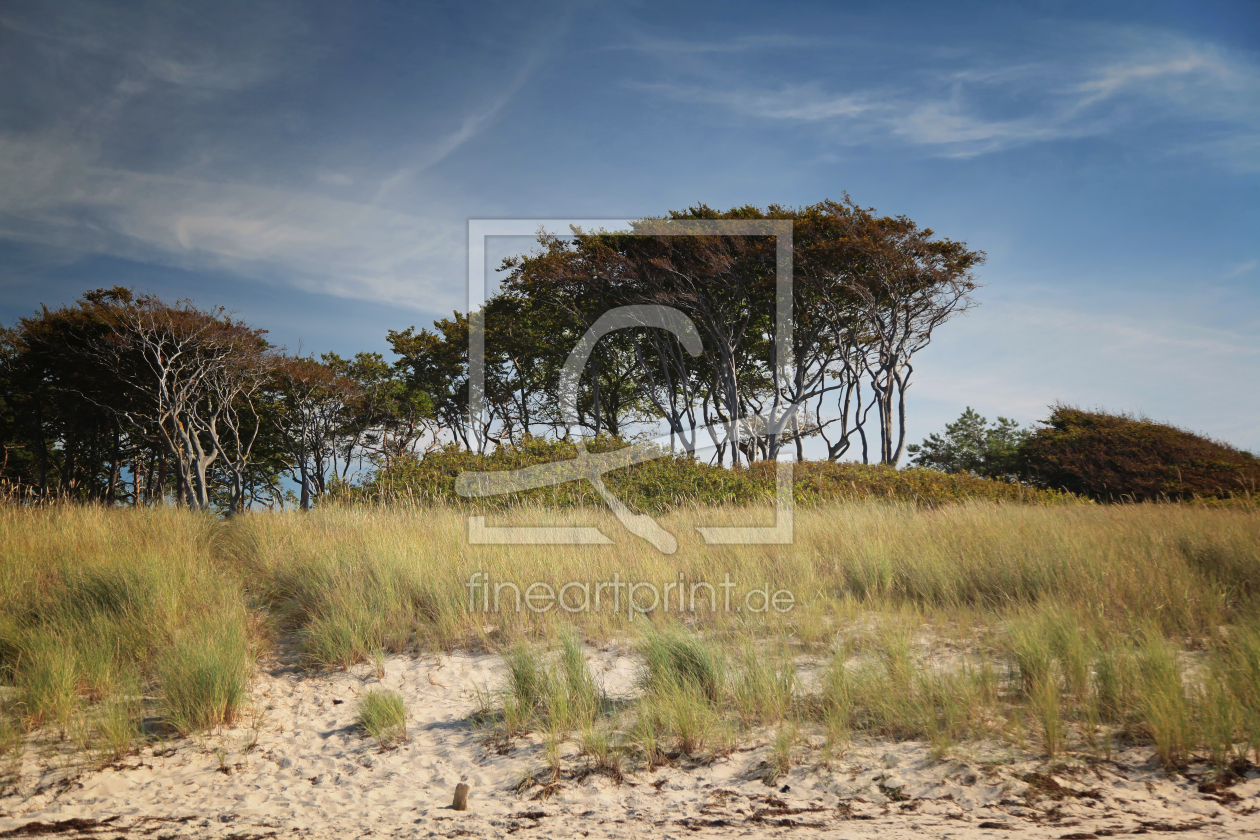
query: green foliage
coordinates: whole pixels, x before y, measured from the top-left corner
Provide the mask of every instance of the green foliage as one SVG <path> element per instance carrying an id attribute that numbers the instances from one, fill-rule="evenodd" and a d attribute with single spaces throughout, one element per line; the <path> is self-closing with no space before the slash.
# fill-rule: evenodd
<path id="1" fill-rule="evenodd" d="M 1254 498 L 1260 489 L 1260 460 L 1249 453 L 1166 424 L 1128 416 L 1086 411 L 1058 404 L 1043 428 L 1033 433 L 1022 449 L 1025 474 L 1045 485 L 1102 500 L 1122 501 Z"/>
<path id="2" fill-rule="evenodd" d="M 938 757 L 966 738 L 1031 733 L 1048 754 L 1086 747 L 1101 756 L 1116 735 L 1151 745 L 1169 767 L 1200 759 L 1235 768 L 1260 745 L 1260 629 L 1255 620 L 1260 520 L 1253 511 L 1160 505 L 1003 506 L 973 503 L 926 511 L 907 505 L 851 504 L 799 511 L 792 547 L 733 546 L 721 552 L 694 551 L 698 537 L 672 558 L 630 541 L 596 552 L 507 545 L 497 554 L 461 542 L 467 511 L 452 509 L 329 508 L 306 515 L 238 517 L 225 526 L 188 511 L 61 506 L 0 511 L 0 784 L 28 726 L 34 742 L 63 730 L 77 748 L 104 762 L 134 749 L 153 694 L 166 718 L 186 732 L 230 720 L 246 697 L 256 619 L 245 608 L 246 600 L 273 614 L 277 631 L 299 630 L 340 603 L 357 603 L 334 622 L 344 632 L 378 614 L 403 622 L 399 637 L 438 648 L 459 637 L 507 650 L 509 682 L 497 711 L 505 736 L 541 731 L 554 770 L 567 737 L 580 736 L 591 765 L 615 776 L 627 755 L 652 763 L 722 754 L 738 736 L 760 742 L 780 770 L 794 760 L 794 738 L 816 724 L 826 731 L 829 755 L 853 732 L 928 740 Z M 486 631 L 487 614 L 470 608 L 466 584 L 470 567 L 498 581 L 608 579 L 616 571 L 639 580 L 718 579 L 722 573 L 795 591 L 803 607 L 780 624 L 702 613 L 618 622 L 593 614 L 522 617 L 505 610 Z M 638 640 L 645 668 L 641 699 L 605 698 L 585 658 L 577 628 L 588 637 Z M 663 523 L 683 536 L 695 521 L 746 520 L 766 509 L 669 513 Z M 840 650 L 818 677 L 797 680 L 798 660 L 831 645 Z M 367 657 L 380 652 L 388 622 L 359 639 Z M 524 645 L 530 635 L 558 638 L 557 650 Z"/>
<path id="3" fill-rule="evenodd" d="M 265 590 L 286 623 L 296 629 L 298 642 L 306 662 L 317 667 L 344 667 L 371 659 L 377 651 L 402 652 L 412 644 L 421 621 L 435 613 L 434 599 L 421 571 L 413 565 L 388 562 L 388 558 L 337 556 L 322 562 L 303 559 L 289 567 L 275 570 L 276 577 Z"/>
<path id="4" fill-rule="evenodd" d="M 885 465 L 868 465 L 850 462 L 806 461 L 794 465 L 795 498 L 798 504 L 822 504 L 869 500 L 900 502 L 932 507 L 945 504 L 974 501 L 1040 504 L 1079 504 L 1082 500 L 1068 493 L 964 473 L 947 474 L 936 470 L 919 468 L 899 469 Z M 768 495 L 774 468 L 773 464 L 758 462 L 750 470 L 752 477 L 763 482 Z"/>
<path id="5" fill-rule="evenodd" d="M 550 688 L 550 675 L 546 666 L 538 652 L 531 646 L 520 642 L 504 654 L 504 661 L 507 668 L 508 678 L 507 692 L 516 704 L 522 709 L 534 712 L 544 708 Z"/>
<path id="6" fill-rule="evenodd" d="M 132 292 L 119 287 L 86 292 L 75 304 L 52 309 L 45 307 L 37 314 L 20 320 L 14 329 L 0 329 L 0 442 L 5 446 L 0 458 L 0 483 L 35 494 L 75 500 L 112 502 L 125 496 L 126 491 L 111 468 L 149 448 L 112 411 L 132 409 L 134 396 L 117 388 L 114 373 L 85 351 L 108 332 L 108 307 L 133 302 Z"/>
<path id="7" fill-rule="evenodd" d="M 360 486 L 341 486 L 337 497 L 340 501 L 443 505 L 472 505 L 494 509 L 519 506 L 567 507 L 603 505 L 603 500 L 586 481 L 570 481 L 514 494 L 470 500 L 456 494 L 456 479 L 462 471 L 495 471 L 554 465 L 558 478 L 565 462 L 577 457 L 573 443 L 529 437 L 517 445 L 503 445 L 487 456 L 477 456 L 453 444 L 420 458 L 401 458 Z M 873 499 L 931 505 L 970 500 L 982 500 L 1056 504 L 1077 501 L 1068 494 L 964 473 L 948 474 L 928 469 L 898 469 L 885 465 L 868 465 L 851 462 L 809 461 L 794 464 L 794 495 L 797 503 L 807 505 Z M 689 457 L 662 453 L 662 457 L 605 473 L 604 480 L 609 489 L 635 511 L 656 512 L 716 505 L 740 505 L 771 502 L 775 489 L 775 463 L 762 461 L 737 470 L 714 466 Z M 586 444 L 590 453 L 610 452 L 628 445 L 618 438 L 602 437 Z"/>
<path id="8" fill-rule="evenodd" d="M 720 751 L 723 740 L 723 721 L 721 711 L 697 683 L 688 681 L 676 682 L 659 682 L 639 700 L 636 706 L 636 719 L 632 731 L 632 737 L 650 764 L 673 753 L 696 757 L 705 750 Z"/>
<path id="9" fill-rule="evenodd" d="M 20 709 L 29 726 L 37 726 L 47 723 L 56 723 L 64 732 L 68 727 L 71 719 L 79 709 L 80 699 L 77 691 L 75 650 L 53 634 L 36 632 L 28 634 L 21 647 L 21 657 L 15 664 L 17 696 Z"/>
<path id="10" fill-rule="evenodd" d="M 355 724 L 376 740 L 381 747 L 385 748 L 406 740 L 406 709 L 404 699 L 398 692 L 390 690 L 370 690 L 361 699 Z"/>
<path id="11" fill-rule="evenodd" d="M 1150 632 L 1139 646 L 1137 659 L 1138 685 L 1137 698 L 1142 724 L 1155 743 L 1156 753 L 1161 762 L 1168 766 L 1183 765 L 1195 743 L 1195 711 L 1202 711 L 1193 708 L 1183 680 L 1182 669 L 1177 650 L 1163 637 Z"/>
<path id="12" fill-rule="evenodd" d="M 1000 478 L 1017 474 L 1019 449 L 1030 433 L 1011 419 L 999 416 L 995 424 L 991 424 L 968 406 L 959 419 L 947 425 L 943 435 L 932 434 L 919 445 L 910 445 L 907 450 L 911 454 L 911 465 L 950 473 L 969 472 L 992 478 Z"/>
<path id="13" fill-rule="evenodd" d="M 781 651 L 777 657 L 767 655 L 767 651 L 761 650 L 749 641 L 741 653 L 738 670 L 732 679 L 730 689 L 734 705 L 743 723 L 749 726 L 761 723 L 776 723 L 784 721 L 791 715 L 799 687 L 795 661 L 788 650 Z"/>
<path id="14" fill-rule="evenodd" d="M 246 697 L 252 654 L 249 622 L 241 580 L 210 557 L 212 537 L 220 530 L 213 517 L 166 509 L 120 512 L 101 507 L 54 506 L 36 510 L 0 509 L 0 679 L 16 688 L 12 710 L 25 726 L 53 725 L 82 732 L 85 740 L 97 739 L 103 758 L 125 754 L 139 736 L 142 697 L 155 689 L 162 697 L 162 714 L 180 730 L 189 731 L 231 720 Z"/>
<path id="15" fill-rule="evenodd" d="M 507 685 L 502 694 L 501 733 L 507 738 L 533 728 L 542 728 L 561 740 L 574 730 L 589 732 L 603 705 L 603 693 L 589 667 L 577 636 L 569 631 L 563 636 L 558 662 L 549 662 L 535 647 L 523 642 L 518 643 L 503 654 L 507 672 Z"/>

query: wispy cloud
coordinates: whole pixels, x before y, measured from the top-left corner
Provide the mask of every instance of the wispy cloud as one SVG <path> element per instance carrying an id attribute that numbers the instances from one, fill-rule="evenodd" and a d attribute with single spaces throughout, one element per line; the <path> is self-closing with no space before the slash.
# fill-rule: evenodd
<path id="1" fill-rule="evenodd" d="M 710 72 L 703 82 L 682 80 L 659 84 L 630 83 L 632 87 L 683 102 L 708 105 L 759 120 L 827 125 L 838 142 L 856 144 L 895 139 L 942 156 L 968 157 L 1032 143 L 1094 136 L 1162 123 L 1194 123 L 1203 139 L 1196 148 L 1250 171 L 1260 165 L 1260 67 L 1249 57 L 1230 53 L 1217 46 L 1163 33 L 1117 32 L 1112 37 L 1049 59 L 1002 64 L 987 60 L 968 67 L 941 66 L 893 77 L 882 85 L 829 83 L 733 84 L 724 80 L 745 76 Z"/>
<path id="2" fill-rule="evenodd" d="M 0 60 L 0 73 L 22 60 L 31 71 L 0 89 L 12 119 L 0 131 L 0 237 L 80 255 L 94 253 L 191 269 L 218 269 L 329 294 L 380 301 L 420 309 L 456 305 L 459 295 L 444 293 L 459 276 L 460 225 L 439 200 L 430 198 L 422 215 L 388 210 L 330 194 L 353 193 L 353 179 L 334 166 L 316 167 L 304 175 L 298 166 L 277 166 L 271 179 L 251 181 L 242 175 L 240 153 L 221 133 L 205 132 L 206 114 L 220 113 L 241 124 L 232 103 L 294 73 L 310 50 L 291 43 L 306 30 L 301 10 L 280 4 L 215 4 L 199 7 L 146 3 L 124 7 L 72 1 L 49 15 L 39 5 L 7 8 L 0 18 L 13 49 Z M 246 143 L 272 128 L 271 117 L 250 115 L 254 132 L 240 135 Z"/>
<path id="3" fill-rule="evenodd" d="M 640 35 L 627 42 L 612 44 L 606 49 L 615 50 L 627 50 L 660 55 L 687 55 L 741 53 L 763 50 L 773 50 L 789 48 L 818 47 L 832 42 L 816 38 L 808 38 L 787 34 L 772 34 L 745 36 L 725 40 L 701 41 L 652 37 Z"/>
<path id="4" fill-rule="evenodd" d="M 337 200 L 309 192 L 143 173 L 92 165 L 73 147 L 57 148 L 0 135 L 0 220 L 0 233 L 10 239 L 196 269 L 226 269 L 248 276 L 276 278 L 308 290 L 432 310 L 456 305 L 462 225 L 438 207 L 427 217 L 395 212 L 365 204 Z"/>
<path id="5" fill-rule="evenodd" d="M 21 1 L 0 13 L 0 25 L 17 49 L 0 58 L 0 76 L 8 69 L 10 82 L 0 86 L 0 110 L 21 116 L 0 128 L 0 238 L 59 249 L 68 254 L 94 253 L 197 270 L 223 270 L 319 292 L 432 311 L 453 308 L 461 303 L 463 214 L 416 182 L 415 178 L 485 130 L 528 82 L 564 29 L 552 29 L 453 131 L 404 151 L 380 136 L 374 148 L 382 162 L 327 146 L 301 132 L 310 113 L 278 113 L 264 104 L 272 91 L 293 81 L 326 47 L 301 41 L 308 28 L 301 7 L 228 2 L 189 7 L 147 2 L 121 7 L 67 0 L 55 11 Z M 401 153 L 411 158 L 405 167 L 384 164 Z M 286 138 L 270 149 L 267 144 L 277 135 Z"/>
<path id="6" fill-rule="evenodd" d="M 1231 267 L 1226 273 L 1225 277 L 1230 279 L 1254 272 L 1260 265 L 1260 260 L 1253 259 Z"/>
<path id="7" fill-rule="evenodd" d="M 824 92 L 818 84 L 786 85 L 772 91 L 755 89 L 713 89 L 684 84 L 666 83 L 653 84 L 631 83 L 630 86 L 648 92 L 655 92 L 679 101 L 720 106 L 744 115 L 765 119 L 813 122 L 867 116 L 879 119 L 888 114 L 889 106 L 868 93 L 845 95 L 832 95 Z"/>
<path id="8" fill-rule="evenodd" d="M 400 187 L 447 157 L 484 130 L 513 98 L 519 93 L 531 76 L 545 60 L 553 45 L 563 32 L 563 26 L 552 30 L 551 36 L 534 47 L 508 83 L 499 90 L 495 91 L 481 107 L 466 115 L 457 129 L 439 140 L 417 150 L 412 162 L 392 173 L 383 180 L 373 200 L 373 204 L 379 204 Z"/>

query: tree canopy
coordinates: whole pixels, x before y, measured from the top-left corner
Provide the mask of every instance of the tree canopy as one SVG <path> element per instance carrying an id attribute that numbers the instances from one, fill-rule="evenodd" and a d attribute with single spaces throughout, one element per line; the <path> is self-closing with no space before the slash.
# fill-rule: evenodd
<path id="1" fill-rule="evenodd" d="M 482 309 L 388 332 L 392 361 L 379 354 L 293 356 L 269 343 L 266 332 L 219 308 L 165 301 L 121 287 L 92 290 L 73 303 L 41 311 L 0 332 L 0 479 L 13 491 L 36 497 L 139 504 L 167 501 L 234 512 L 254 503 L 310 505 L 333 488 L 452 445 L 478 457 L 539 439 L 667 437 L 670 451 L 692 459 L 707 445 L 716 465 L 745 466 L 790 455 L 803 460 L 810 439 L 825 459 L 897 465 L 906 453 L 907 398 L 916 359 L 942 325 L 974 305 L 975 272 L 985 255 L 903 217 L 882 216 L 845 198 L 799 208 L 741 206 L 720 212 L 703 204 L 636 222 L 624 231 L 541 232 L 534 250 L 503 262 L 501 287 Z M 776 343 L 777 314 L 784 280 L 790 280 L 792 317 L 782 345 Z M 791 275 L 780 278 L 781 229 L 792 223 Z M 468 345 L 480 335 L 486 362 L 478 391 Z M 566 380 L 565 361 L 580 346 L 588 356 L 575 381 Z M 611 311 L 630 315 L 614 330 L 604 318 Z M 739 223 L 735 234 L 712 223 Z"/>
<path id="2" fill-rule="evenodd" d="M 999 416 L 993 425 L 968 406 L 958 420 L 946 426 L 944 434 L 932 434 L 920 444 L 908 446 L 911 465 L 949 472 L 970 472 L 983 476 L 997 478 L 1018 475 L 1021 471 L 1021 448 L 1031 432 L 1012 419 Z"/>

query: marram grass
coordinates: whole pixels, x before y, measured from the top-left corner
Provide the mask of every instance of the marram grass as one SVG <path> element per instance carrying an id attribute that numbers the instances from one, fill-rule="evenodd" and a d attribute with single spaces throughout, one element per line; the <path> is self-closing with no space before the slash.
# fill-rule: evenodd
<path id="1" fill-rule="evenodd" d="M 171 509 L 113 510 L 97 507 L 52 506 L 36 509 L 0 506 L 0 678 L 16 689 L 5 711 L 6 718 L 27 730 L 51 725 L 77 734 L 84 748 L 107 759 L 128 753 L 141 735 L 140 721 L 148 714 L 161 715 L 172 728 L 186 733 L 232 721 L 245 701 L 256 639 L 251 638 L 249 600 L 238 571 L 226 567 L 217 549 L 223 526 L 212 516 Z"/>
<path id="2" fill-rule="evenodd" d="M 925 510 L 912 505 L 866 502 L 796 510 L 793 545 L 706 546 L 694 525 L 770 525 L 774 514 L 769 508 L 719 508 L 662 515 L 658 520 L 680 540 L 677 553 L 668 556 L 628 533 L 605 511 L 524 509 L 489 518 L 491 525 L 596 525 L 615 542 L 610 546 L 469 545 L 467 514 L 447 509 L 331 508 L 305 516 L 262 514 L 235 519 L 223 539 L 225 550 L 278 619 L 297 632 L 310 660 L 330 667 L 367 659 L 373 650 L 508 644 L 523 637 L 551 638 L 561 626 L 575 625 L 593 639 L 640 631 L 647 617 L 628 609 L 625 590 L 616 604 L 605 589 L 599 610 L 593 609 L 595 585 L 615 580 L 676 586 L 653 614 L 712 630 L 755 623 L 792 630 L 800 637 L 824 643 L 854 610 L 904 608 L 991 622 L 1049 603 L 1083 614 L 1089 622 L 1127 629 L 1154 619 L 1166 635 L 1207 637 L 1256 605 L 1260 512 L 1161 505 L 1055 507 L 970 503 Z M 546 612 L 527 609 L 518 595 L 537 582 L 557 590 L 569 583 L 587 587 L 567 591 L 567 607 L 592 606 L 573 613 L 555 603 Z M 745 595 L 760 588 L 789 591 L 796 602 L 790 611 L 749 611 Z M 728 611 L 722 582 L 733 581 Z"/>
<path id="3" fill-rule="evenodd" d="M 592 763 L 616 773 L 630 756 L 649 764 L 685 754 L 717 754 L 755 732 L 774 740 L 778 765 L 792 762 L 800 734 L 819 726 L 834 751 L 854 732 L 929 740 L 940 754 L 969 738 L 996 737 L 1034 744 L 1048 754 L 1071 748 L 1106 754 L 1118 740 L 1146 742 L 1171 766 L 1199 756 L 1226 767 L 1260 748 L 1260 515 L 1254 510 L 1146 504 L 1121 506 L 971 502 L 938 506 L 862 501 L 798 507 L 792 545 L 706 546 L 694 526 L 769 525 L 774 513 L 764 506 L 676 510 L 658 519 L 680 542 L 671 556 L 626 533 L 603 509 L 524 507 L 489 515 L 489 525 L 596 525 L 614 541 L 606 546 L 471 545 L 466 511 L 440 507 L 331 506 L 310 514 L 247 514 L 225 523 L 188 511 L 64 507 L 0 509 L 0 679 L 3 683 L 3 761 L 11 761 L 25 732 L 50 727 L 71 733 L 103 761 L 124 754 L 141 740 L 139 721 L 157 714 L 182 733 L 230 723 L 246 705 L 253 658 L 268 643 L 296 644 L 311 668 L 338 668 L 393 652 L 471 648 L 505 651 L 516 682 L 490 704 L 507 737 L 539 730 L 551 744 L 578 737 Z M 582 660 L 580 642 L 615 638 L 636 642 L 645 668 L 641 700 L 610 703 Z M 592 587 L 612 580 L 653 584 L 665 599 L 639 598 L 637 611 L 623 588 L 614 605 L 570 611 Z M 517 607 L 517 595 L 533 583 L 567 591 L 568 601 L 540 612 Z M 789 593 L 790 610 L 765 609 L 765 594 Z M 802 661 L 822 662 L 808 686 L 797 674 Z"/>
<path id="4" fill-rule="evenodd" d="M 406 710 L 403 696 L 394 690 L 369 690 L 360 700 L 356 723 L 364 732 L 376 740 L 383 749 L 406 740 Z"/>

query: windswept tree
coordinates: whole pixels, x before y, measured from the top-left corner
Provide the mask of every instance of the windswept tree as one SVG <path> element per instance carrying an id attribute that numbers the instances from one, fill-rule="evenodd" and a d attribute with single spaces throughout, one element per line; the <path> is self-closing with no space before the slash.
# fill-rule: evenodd
<path id="1" fill-rule="evenodd" d="M 552 299 L 579 326 L 588 325 L 612 307 L 664 307 L 686 315 L 701 349 L 696 357 L 683 350 L 689 339 L 645 323 L 627 339 L 638 363 L 634 380 L 639 406 L 654 406 L 658 418 L 693 448 L 697 426 L 727 430 L 713 441 L 720 459 L 777 459 L 782 444 L 791 441 L 802 458 L 805 436 L 818 435 L 825 439 L 828 459 L 839 459 L 860 439 L 863 461 L 872 457 L 866 422 L 874 416 L 877 460 L 895 465 L 904 454 L 907 402 L 915 355 L 929 344 L 937 327 L 969 309 L 976 286 L 973 271 L 985 257 L 962 243 L 938 238 L 905 217 L 885 217 L 846 199 L 797 209 L 778 206 L 717 211 L 703 205 L 635 223 L 629 233 L 575 231 L 569 240 L 543 233 L 535 254 L 506 261 L 503 293 L 532 303 Z M 793 222 L 793 327 L 786 358 L 779 358 L 775 340 L 776 282 L 775 242 L 770 230 L 736 235 L 700 234 L 686 222 L 703 221 Z"/>
<path id="2" fill-rule="evenodd" d="M 845 198 L 803 207 L 695 207 L 635 222 L 625 231 L 540 232 L 536 251 L 504 261 L 502 286 L 479 313 L 453 313 L 425 328 L 389 332 L 395 362 L 377 353 L 287 358 L 266 343 L 265 333 L 218 310 L 167 302 L 119 288 L 90 291 L 72 305 L 43 311 L 0 333 L 0 481 L 34 497 L 154 504 L 173 497 L 181 504 L 234 511 L 291 497 L 280 476 L 292 475 L 304 510 L 337 484 L 453 444 L 479 456 L 538 437 L 669 434 L 672 445 L 693 453 L 711 443 L 714 462 L 735 465 L 804 454 L 818 443 L 829 460 L 854 457 L 896 465 L 906 452 L 907 398 L 917 358 L 942 325 L 971 307 L 982 254 L 901 217 L 882 216 Z M 791 281 L 792 326 L 785 344 L 775 339 L 784 278 Z M 792 277 L 780 277 L 778 230 L 792 228 Z M 470 367 L 469 338 L 484 344 L 484 369 Z M 575 376 L 565 363 L 576 351 L 584 362 Z M 723 233 L 722 222 L 739 222 L 739 235 Z"/>
<path id="3" fill-rule="evenodd" d="M 404 372 L 407 388 L 427 394 L 433 413 L 439 423 L 457 442 L 470 451 L 478 451 L 483 434 L 478 431 L 469 415 L 468 333 L 467 318 L 456 312 L 452 319 L 444 319 L 434 323 L 434 330 L 409 328 L 387 333 L 392 351 L 399 357 L 398 364 Z"/>
<path id="4" fill-rule="evenodd" d="M 165 445 L 176 471 L 178 497 L 189 506 L 204 509 L 212 508 L 212 492 L 208 478 L 211 465 L 221 458 L 232 483 L 228 506 L 230 511 L 240 510 L 244 496 L 244 475 L 258 431 L 259 417 L 254 403 L 269 374 L 270 358 L 263 331 L 231 318 L 222 308 L 203 310 L 186 301 L 170 305 L 150 295 L 128 300 L 106 300 L 100 305 L 107 331 L 84 347 L 85 357 L 108 368 L 132 399 L 125 405 L 109 407 L 138 432 L 156 434 Z"/>
<path id="5" fill-rule="evenodd" d="M 222 458 L 220 467 L 229 477 L 228 512 L 242 512 L 248 491 L 248 474 L 255 447 L 264 432 L 264 422 L 260 409 L 276 360 L 263 336 L 264 331 L 250 328 L 238 322 L 227 321 L 210 342 L 208 349 L 215 354 L 222 354 L 217 363 L 207 366 L 208 406 L 203 416 L 207 435 Z"/>
<path id="6" fill-rule="evenodd" d="M 526 368 L 520 380 L 533 389 L 532 398 L 519 401 L 528 409 L 520 426 L 530 435 L 537 424 L 558 437 L 570 435 L 572 421 L 592 434 L 624 435 L 634 423 L 645 421 L 652 415 L 643 396 L 654 397 L 655 389 L 644 390 L 640 379 L 644 358 L 632 337 L 620 329 L 603 335 L 593 344 L 572 397 L 576 418 L 564 418 L 560 413 L 562 367 L 574 350 L 605 313 L 620 304 L 612 288 L 588 254 L 576 250 L 559 237 L 544 232 L 539 235 L 540 253 L 528 259 L 513 257 L 504 260 L 499 270 L 507 272 L 500 293 L 487 304 L 487 346 L 491 353 L 500 349 L 514 358 L 513 365 Z M 528 359 L 523 367 L 515 358 Z"/>
<path id="7" fill-rule="evenodd" d="M 357 384 L 334 366 L 308 357 L 284 357 L 275 365 L 275 383 L 282 409 L 278 414 L 278 424 L 299 484 L 299 505 L 302 510 L 310 510 L 313 497 L 321 496 L 326 492 L 328 479 L 333 475 L 344 432 L 351 423 L 351 407 L 360 395 Z"/>
<path id="8" fill-rule="evenodd" d="M 353 394 L 346 408 L 346 422 L 340 427 L 334 467 L 343 481 L 366 464 L 387 468 L 394 460 L 430 451 L 441 444 L 444 427 L 430 394 L 409 380 L 403 361 L 390 365 L 380 353 L 360 352 L 348 360 L 334 354 L 324 354 L 320 359 L 348 382 Z"/>
<path id="9" fill-rule="evenodd" d="M 137 479 L 129 490 L 124 484 L 124 471 L 139 475 L 138 462 L 151 460 L 153 442 L 148 431 L 130 428 L 118 414 L 134 404 L 135 395 L 118 386 L 113 369 L 94 358 L 88 350 L 109 331 L 108 315 L 110 307 L 130 304 L 132 294 L 124 288 L 89 291 L 78 302 L 53 309 L 44 306 L 38 314 L 20 320 L 16 328 L 3 333 L 0 377 L 4 385 L 5 478 L 12 483 L 23 484 L 38 497 L 113 503 L 132 497 L 137 502 L 142 491 Z"/>
<path id="10" fill-rule="evenodd" d="M 273 356 L 262 332 L 230 317 L 222 310 L 200 310 L 187 302 L 171 305 L 121 287 L 88 291 L 76 302 L 21 319 L 16 328 L 3 332 L 0 377 L 4 385 L 1 420 L 5 427 L 5 480 L 25 485 L 38 497 L 140 504 L 161 503 L 172 493 L 183 504 L 240 511 L 276 469 L 270 419 L 263 416 Z M 263 459 L 255 457 L 260 445 L 268 452 Z"/>
<path id="11" fill-rule="evenodd" d="M 922 228 L 906 217 L 877 216 L 872 209 L 858 207 L 846 196 L 842 203 L 824 202 L 800 212 L 808 229 L 802 262 L 810 273 L 804 280 L 812 301 L 827 322 L 830 343 L 840 351 L 834 373 L 851 381 L 855 391 L 866 381 L 877 418 L 880 462 L 895 465 L 902 459 L 906 445 L 907 392 L 912 382 L 914 356 L 929 345 L 937 328 L 973 306 L 972 292 L 977 288 L 973 270 L 984 262 L 985 253 L 967 248 L 966 243 L 936 238 L 932 229 Z M 863 412 L 859 390 L 856 409 Z M 858 428 L 865 428 L 863 414 Z"/>
<path id="12" fill-rule="evenodd" d="M 702 206 L 659 222 L 650 220 L 636 225 L 635 235 L 601 237 L 603 246 L 617 253 L 612 266 L 620 273 L 619 296 L 624 305 L 653 305 L 670 307 L 688 316 L 700 335 L 709 383 L 705 391 L 715 422 L 726 430 L 725 439 L 713 441 L 720 447 L 729 442 L 732 464 L 739 464 L 742 448 L 739 444 L 744 432 L 756 432 L 745 423 L 749 396 L 765 385 L 765 371 L 754 351 L 773 330 L 774 302 L 774 240 L 766 235 L 671 235 L 669 222 L 753 216 L 758 213 L 751 208 L 722 215 Z"/>

